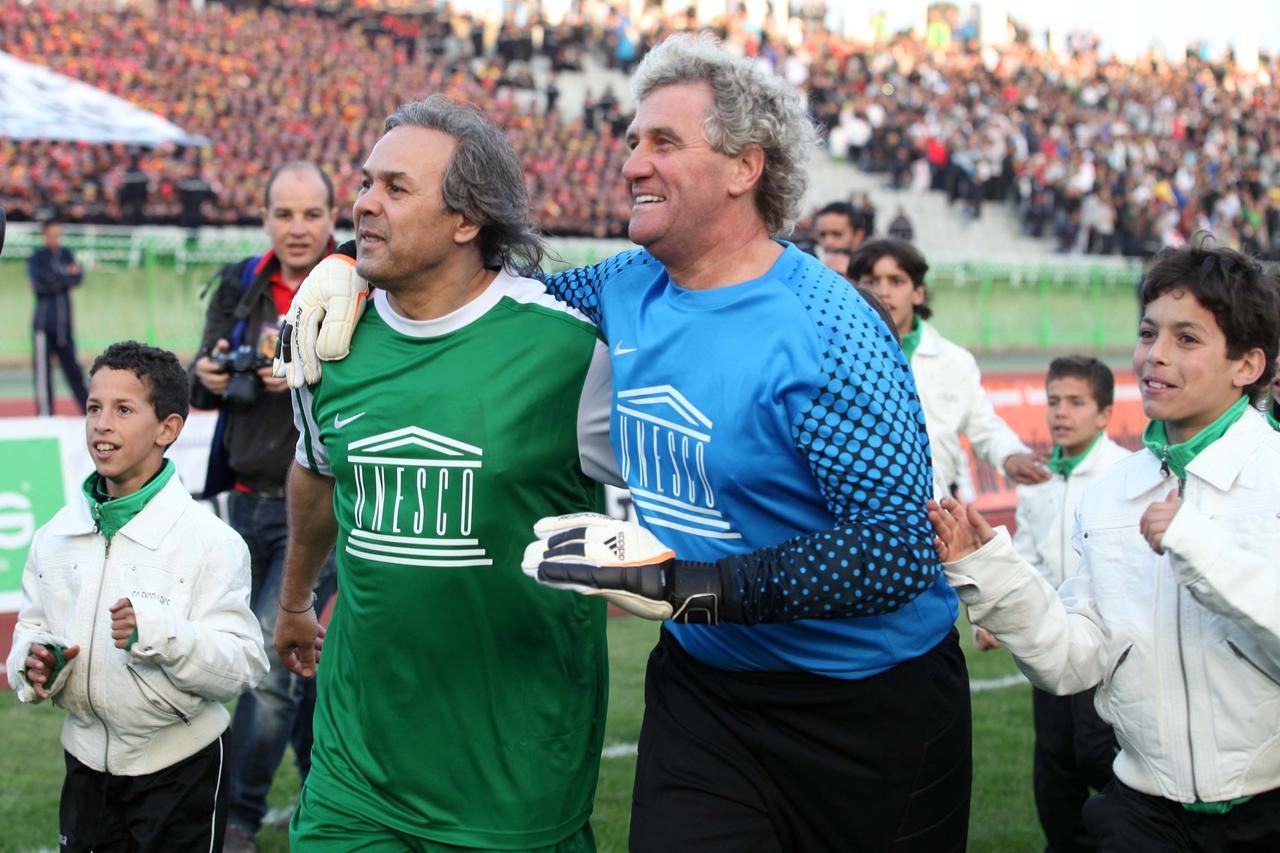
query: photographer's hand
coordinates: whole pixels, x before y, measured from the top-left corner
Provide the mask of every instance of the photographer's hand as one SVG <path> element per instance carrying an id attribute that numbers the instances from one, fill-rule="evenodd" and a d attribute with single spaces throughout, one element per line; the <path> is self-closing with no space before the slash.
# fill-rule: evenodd
<path id="1" fill-rule="evenodd" d="M 225 393 L 230 381 L 230 374 L 220 372 L 216 363 L 209 356 L 203 356 L 195 362 L 196 375 L 201 384 L 213 394 L 220 395 Z M 213 348 L 213 352 L 229 353 L 230 347 L 229 342 L 225 339 L 219 339 Z"/>
<path id="2" fill-rule="evenodd" d="M 286 378 L 280 377 L 274 377 L 272 366 L 268 366 L 257 369 L 257 374 L 262 381 L 264 391 L 269 392 L 282 392 L 288 390 L 288 382 Z"/>

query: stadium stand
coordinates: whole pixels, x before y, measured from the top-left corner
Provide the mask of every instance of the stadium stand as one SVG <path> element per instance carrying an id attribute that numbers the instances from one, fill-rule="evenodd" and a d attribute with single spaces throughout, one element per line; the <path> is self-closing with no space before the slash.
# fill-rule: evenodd
<path id="1" fill-rule="evenodd" d="M 616 176 L 624 159 L 625 95 L 602 91 L 562 99 L 551 72 L 575 72 L 590 63 L 623 72 L 668 32 L 701 27 L 690 14 L 660 15 L 653 7 L 633 22 L 602 2 L 554 27 L 531 15 L 487 23 L 446 7 L 409 0 L 364 0 L 355 4 L 302 0 L 268 4 L 98 4 L 42 1 L 0 8 L 0 49 L 106 89 L 212 139 L 212 148 L 139 150 L 58 142 L 0 142 L 0 199 L 17 221 L 54 207 L 69 222 L 132 222 L 139 211 L 120 202 L 131 155 L 151 182 L 141 220 L 161 224 L 180 220 L 179 183 L 198 171 L 216 193 L 201 209 L 210 224 L 251 224 L 258 216 L 257 180 L 263 168 L 287 159 L 317 159 L 336 175 L 340 206 L 346 210 L 358 187 L 358 157 L 376 138 L 382 118 L 400 102 L 439 90 L 481 103 L 507 128 L 522 156 L 538 216 L 549 233 L 586 236 L 624 235 L 629 206 Z M 1228 245 L 1275 258 L 1280 248 L 1280 90 L 1271 85 L 1275 62 L 1252 75 L 1190 52 L 1184 65 L 1149 56 L 1132 63 L 1102 58 L 1094 41 L 1075 38 L 1066 54 L 1046 54 L 1021 39 L 997 51 L 957 37 L 946 50 L 906 35 L 883 34 L 876 44 L 860 44 L 824 30 L 819 19 L 794 19 L 786 32 L 757 31 L 736 15 L 709 24 L 733 50 L 755 57 L 804 90 L 834 156 L 851 160 L 862 172 L 850 185 L 888 212 L 904 202 L 919 231 L 954 231 L 970 249 L 1015 230 L 1043 250 L 1141 256 L 1207 229 Z M 947 223 L 998 219 L 997 236 L 984 241 Z"/>

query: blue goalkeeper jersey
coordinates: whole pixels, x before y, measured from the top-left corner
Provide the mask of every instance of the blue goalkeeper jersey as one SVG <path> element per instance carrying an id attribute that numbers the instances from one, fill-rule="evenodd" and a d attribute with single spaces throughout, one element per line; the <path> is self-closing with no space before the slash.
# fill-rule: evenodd
<path id="1" fill-rule="evenodd" d="M 844 679 L 866 678 L 927 652 L 943 639 L 958 617 L 957 599 L 942 577 L 924 507 L 933 487 L 923 413 L 906 359 L 885 323 L 843 278 L 785 242 L 773 268 L 756 280 L 709 290 L 687 290 L 672 282 L 660 262 L 643 250 L 627 251 L 596 265 L 546 277 L 549 290 L 595 319 L 609 342 L 613 379 L 611 440 L 640 522 L 685 560 L 729 562 L 734 580 L 734 623 L 666 626 L 690 654 L 708 665 L 730 671 L 803 671 Z"/>

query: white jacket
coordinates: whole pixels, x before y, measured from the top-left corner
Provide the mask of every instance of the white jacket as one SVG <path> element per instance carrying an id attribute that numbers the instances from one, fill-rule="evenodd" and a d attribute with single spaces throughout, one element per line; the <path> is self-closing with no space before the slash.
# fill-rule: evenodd
<path id="1" fill-rule="evenodd" d="M 194 501 L 175 475 L 109 542 L 97 532 L 86 500 L 81 496 L 36 533 L 24 571 L 22 600 L 7 666 L 8 678 L 23 702 L 39 701 L 22 668 L 32 643 L 80 645 L 80 653 L 65 666 L 51 692 L 54 702 L 68 711 L 60 738 L 65 749 L 92 769 L 126 777 L 154 773 L 184 759 L 210 744 L 226 729 L 230 718 L 222 704 L 260 681 L 269 668 L 258 621 L 249 609 L 250 569 L 247 547 L 234 531 Z M 109 608 L 120 598 L 129 598 L 136 613 L 138 639 L 128 652 L 113 646 Z"/>
<path id="2" fill-rule="evenodd" d="M 975 359 L 968 351 L 946 339 L 931 325 L 922 321 L 920 341 L 911 359 L 911 366 L 923 408 L 932 456 L 936 495 L 950 495 L 949 486 L 958 480 L 963 452 L 959 439 L 962 434 L 967 436 L 976 454 L 1003 474 L 1003 463 L 1010 454 L 1031 451 L 997 414 L 981 382 L 981 375 Z"/>
<path id="3" fill-rule="evenodd" d="M 971 618 L 1002 641 L 1034 684 L 1055 694 L 1072 694 L 1100 684 L 1095 700 L 1100 716 L 1114 725 L 1121 750 L 1113 766 L 1118 779 L 1137 790 L 1179 802 L 1217 802 L 1280 788 L 1280 568 L 1280 436 L 1251 408 L 1227 432 L 1189 464 L 1182 504 L 1163 539 L 1166 555 L 1156 555 L 1139 532 L 1139 519 L 1150 504 L 1164 499 L 1178 483 L 1149 451 L 1140 451 L 1119 462 L 1088 487 L 1080 507 L 1073 543 L 1082 556 L 1078 574 L 1055 591 L 1038 573 L 1017 556 L 1005 531 L 967 558 L 944 566 L 947 578 L 968 605 Z"/>
<path id="4" fill-rule="evenodd" d="M 1047 482 L 1017 487 L 1016 530 L 1013 537 L 1013 545 L 1019 556 L 1038 570 L 1055 589 L 1066 579 L 1076 574 L 1079 558 L 1071 543 L 1077 509 L 1087 486 L 1102 473 L 1132 453 L 1103 434 L 1068 477 L 1056 474 Z"/>

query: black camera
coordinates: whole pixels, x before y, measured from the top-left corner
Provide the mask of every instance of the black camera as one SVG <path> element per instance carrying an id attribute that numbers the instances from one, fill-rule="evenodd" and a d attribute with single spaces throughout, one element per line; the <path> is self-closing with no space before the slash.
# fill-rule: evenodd
<path id="1" fill-rule="evenodd" d="M 272 364 L 271 360 L 258 352 L 256 348 L 248 344 L 243 344 L 230 352 L 212 352 L 209 357 L 217 367 L 218 372 L 231 375 L 226 391 L 222 395 L 223 407 L 231 411 L 243 411 L 252 407 L 257 400 L 263 386 L 262 382 L 256 371 Z"/>

